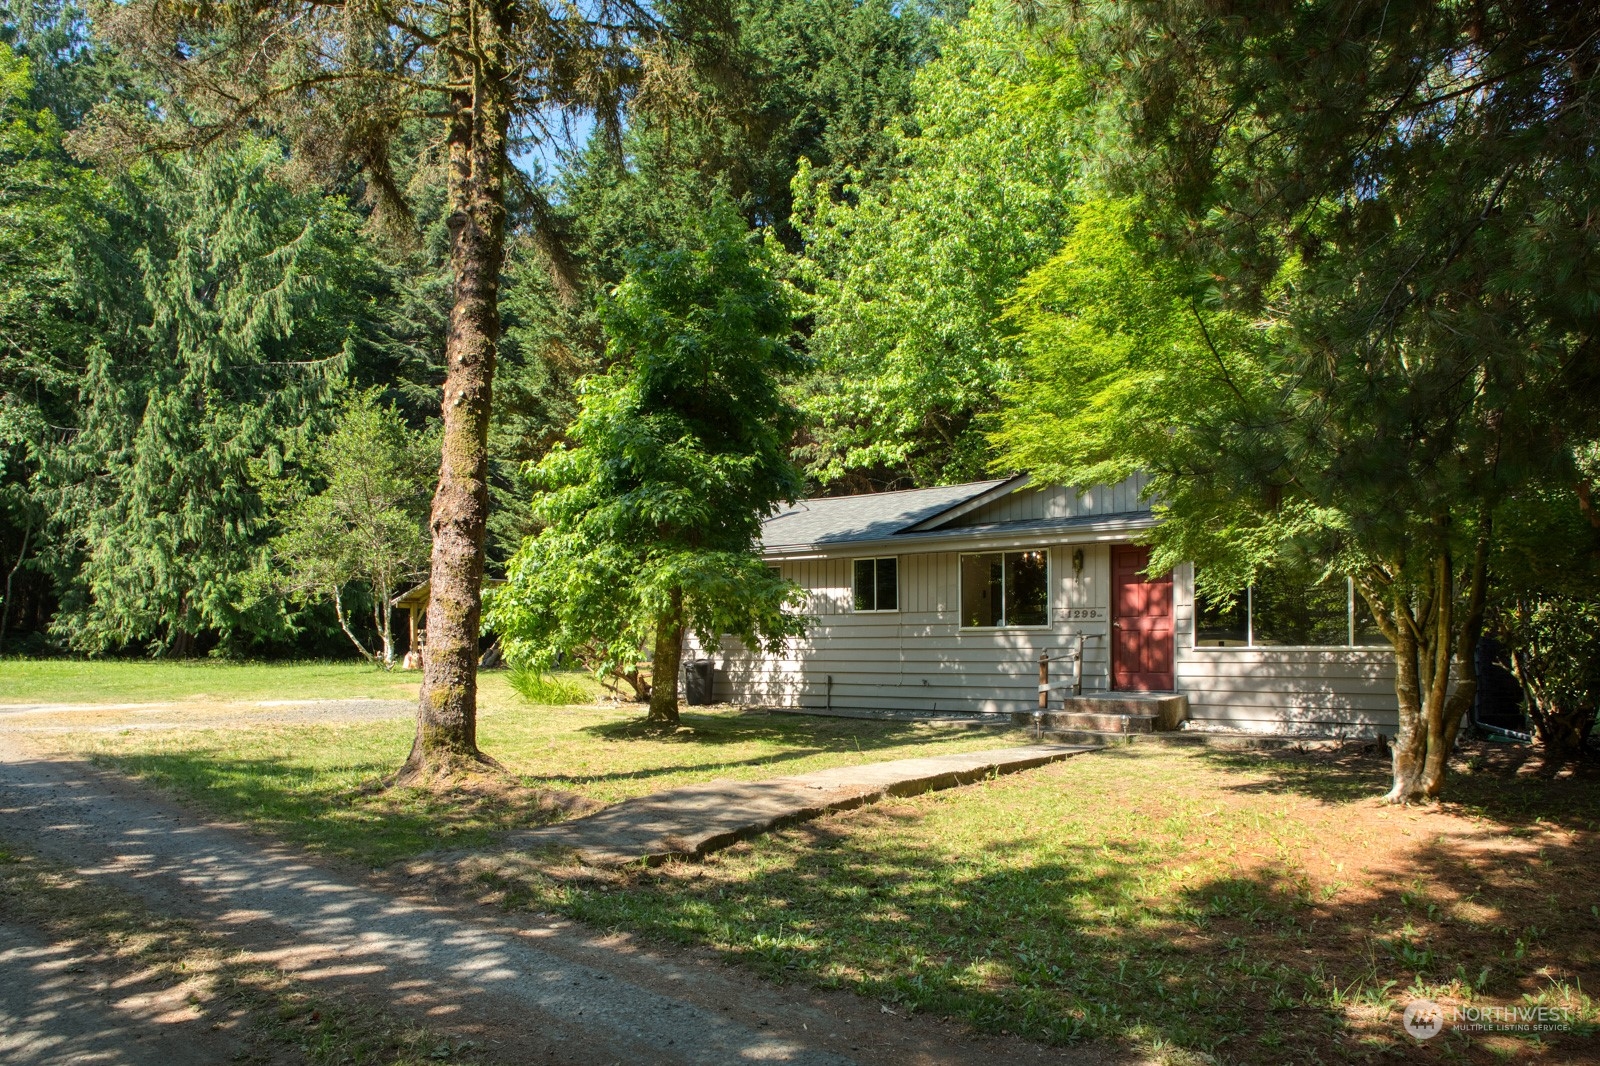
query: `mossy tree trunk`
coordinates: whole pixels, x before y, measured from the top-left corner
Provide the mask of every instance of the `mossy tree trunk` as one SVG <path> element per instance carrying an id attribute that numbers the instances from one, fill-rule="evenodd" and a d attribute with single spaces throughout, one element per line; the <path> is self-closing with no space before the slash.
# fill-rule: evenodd
<path id="1" fill-rule="evenodd" d="M 487 439 L 491 409 L 491 390 L 499 336 L 498 285 L 504 251 L 504 189 L 510 75 L 505 62 L 511 19 L 505 4 L 457 0 L 451 20 L 472 26 L 476 48 L 453 63 L 448 129 L 451 262 L 455 285 L 446 349 L 441 461 L 431 516 L 432 539 L 431 584 L 417 729 L 411 753 L 399 776 L 401 782 L 487 761 L 476 744 L 476 687 L 488 496 Z"/>

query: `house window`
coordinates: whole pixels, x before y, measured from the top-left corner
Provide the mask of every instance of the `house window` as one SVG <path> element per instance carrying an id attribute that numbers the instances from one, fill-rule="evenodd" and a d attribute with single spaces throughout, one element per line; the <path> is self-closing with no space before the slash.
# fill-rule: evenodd
<path id="1" fill-rule="evenodd" d="M 854 559 L 853 608 L 859 612 L 886 611 L 898 611 L 898 561 L 896 557 Z"/>
<path id="2" fill-rule="evenodd" d="M 1353 581 L 1311 582 L 1292 573 L 1268 571 L 1232 601 L 1209 600 L 1197 591 L 1195 647 L 1359 647 L 1387 645 L 1364 600 L 1355 593 Z"/>
<path id="3" fill-rule="evenodd" d="M 1049 622 L 1050 595 L 1047 552 L 1043 549 L 1026 551 L 961 555 L 961 627 L 966 628 L 989 628 L 1011 626 L 1046 626 Z"/>

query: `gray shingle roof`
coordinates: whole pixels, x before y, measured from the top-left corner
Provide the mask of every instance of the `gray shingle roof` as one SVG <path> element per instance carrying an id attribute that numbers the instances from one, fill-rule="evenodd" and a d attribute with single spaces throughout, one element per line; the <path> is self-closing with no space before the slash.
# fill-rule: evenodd
<path id="1" fill-rule="evenodd" d="M 974 498 L 1009 479 L 997 479 L 959 485 L 850 496 L 807 499 L 783 508 L 763 523 L 762 544 L 765 549 L 878 540 L 889 536 Z"/>

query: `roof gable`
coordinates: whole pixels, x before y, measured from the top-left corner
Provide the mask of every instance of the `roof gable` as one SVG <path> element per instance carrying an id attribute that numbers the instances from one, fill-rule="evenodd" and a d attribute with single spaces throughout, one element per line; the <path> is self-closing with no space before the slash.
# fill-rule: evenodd
<path id="1" fill-rule="evenodd" d="M 1146 528 L 1153 519 L 1149 502 L 1142 497 L 1148 479 L 1138 474 L 1115 485 L 1097 485 L 1086 488 L 1032 483 L 1025 473 L 1013 477 L 952 486 L 804 500 L 780 509 L 763 523 L 762 548 L 765 553 L 790 554 L 800 550 L 862 545 L 864 550 L 897 550 L 897 545 L 955 538 L 966 540 L 992 535 L 1081 532 L 1102 525 L 1109 531 L 1119 531 L 1131 524 Z"/>
<path id="2" fill-rule="evenodd" d="M 763 523 L 762 544 L 767 549 L 879 540 L 932 520 L 971 500 L 1020 479 L 1009 478 L 949 486 L 860 495 L 806 499 L 784 507 Z"/>

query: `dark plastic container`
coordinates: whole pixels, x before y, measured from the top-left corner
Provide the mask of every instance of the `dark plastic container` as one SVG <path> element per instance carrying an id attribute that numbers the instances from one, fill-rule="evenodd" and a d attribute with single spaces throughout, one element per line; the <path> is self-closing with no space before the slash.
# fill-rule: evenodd
<path id="1" fill-rule="evenodd" d="M 686 662 L 684 683 L 686 700 L 689 705 L 698 706 L 711 705 L 714 701 L 714 662 L 708 658 Z"/>

